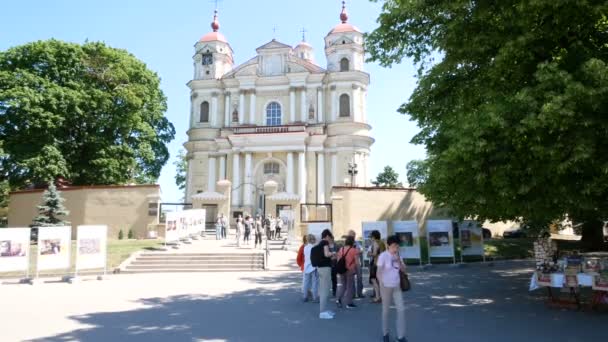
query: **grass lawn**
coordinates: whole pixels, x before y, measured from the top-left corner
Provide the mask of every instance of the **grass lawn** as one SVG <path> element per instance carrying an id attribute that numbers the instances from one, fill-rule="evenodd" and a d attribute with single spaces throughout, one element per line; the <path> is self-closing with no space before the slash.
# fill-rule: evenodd
<path id="1" fill-rule="evenodd" d="M 110 273 L 134 252 L 148 248 L 160 247 L 162 244 L 162 240 L 108 240 L 107 259 L 107 272 Z M 37 245 L 30 245 L 30 275 L 35 275 L 36 267 Z M 76 249 L 76 241 L 72 241 L 71 252 L 71 266 L 70 273 L 73 273 L 75 269 Z M 60 270 L 51 270 L 47 271 L 42 271 L 40 275 L 64 275 L 68 272 Z M 17 272 L 11 272 L 9 273 L 0 273 L 0 278 L 11 278 L 23 276 L 23 273 Z"/>

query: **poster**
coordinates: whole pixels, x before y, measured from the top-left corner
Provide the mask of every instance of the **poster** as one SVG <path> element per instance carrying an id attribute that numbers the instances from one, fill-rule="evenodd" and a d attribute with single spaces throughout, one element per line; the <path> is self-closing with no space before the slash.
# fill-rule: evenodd
<path id="1" fill-rule="evenodd" d="M 188 237 L 187 213 L 184 211 L 179 211 L 181 212 L 177 212 L 178 220 L 177 229 L 178 233 L 178 237 L 180 240 L 183 239 L 187 239 Z"/>
<path id="2" fill-rule="evenodd" d="M 200 235 L 203 230 L 204 230 L 205 224 L 206 214 L 206 210 L 204 209 L 191 209 L 193 210 L 188 210 L 190 211 L 192 216 L 191 219 L 192 228 L 191 235 Z"/>
<path id="3" fill-rule="evenodd" d="M 421 259 L 421 253 L 418 224 L 417 221 L 393 221 L 393 230 L 395 234 L 400 240 L 400 254 L 401 258 L 408 259 Z"/>
<path id="4" fill-rule="evenodd" d="M 326 229 L 332 230 L 332 228 L 331 223 L 327 222 L 323 222 L 319 223 L 309 223 L 308 226 L 308 234 L 312 234 L 315 235 L 318 244 L 321 240 L 321 236 L 322 232 Z"/>
<path id="5" fill-rule="evenodd" d="M 429 220 L 426 225 L 427 229 L 427 239 L 429 247 L 429 257 L 455 257 L 454 248 L 454 244 L 452 230 L 452 221 L 448 220 Z"/>
<path id="6" fill-rule="evenodd" d="M 106 267 L 107 243 L 107 226 L 98 225 L 100 226 L 78 226 L 77 231 L 76 265 L 76 270 L 104 268 Z"/>
<path id="7" fill-rule="evenodd" d="M 175 242 L 178 241 L 179 237 L 178 233 L 177 228 L 179 217 L 177 212 L 166 212 L 165 229 L 165 243 Z"/>
<path id="8" fill-rule="evenodd" d="M 464 221 L 459 224 L 459 232 L 462 254 L 463 255 L 484 255 L 484 245 L 483 238 L 482 229 L 476 221 Z"/>
<path id="9" fill-rule="evenodd" d="M 365 252 L 364 253 L 364 260 L 368 260 L 368 253 L 366 253 L 370 250 L 371 244 L 371 232 L 375 230 L 379 231 L 382 240 L 386 240 L 388 234 L 387 223 L 386 221 L 374 221 L 372 222 L 362 222 L 363 247 Z"/>
<path id="10" fill-rule="evenodd" d="M 57 227 L 40 227 L 38 230 L 38 247 L 37 270 L 68 269 L 70 268 L 71 238 L 71 226 L 59 226 Z"/>
<path id="11" fill-rule="evenodd" d="M 21 271 L 27 272 L 29 267 L 30 230 L 30 228 L 0 228 L 0 272 Z"/>

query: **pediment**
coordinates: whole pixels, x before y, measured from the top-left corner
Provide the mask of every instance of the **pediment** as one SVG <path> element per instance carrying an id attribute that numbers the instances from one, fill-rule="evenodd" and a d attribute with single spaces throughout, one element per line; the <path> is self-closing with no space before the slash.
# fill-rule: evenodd
<path id="1" fill-rule="evenodd" d="M 242 68 L 241 68 L 235 72 L 234 76 L 253 76 L 257 75 L 258 65 L 256 64 L 251 64 L 253 65 L 248 65 Z"/>
<path id="2" fill-rule="evenodd" d="M 332 45 L 338 45 L 349 44 L 353 44 L 355 43 L 353 39 L 345 35 L 343 35 L 338 38 L 334 40 L 333 39 Z"/>
<path id="3" fill-rule="evenodd" d="M 274 39 L 273 40 L 257 48 L 256 51 L 259 52 L 259 50 L 278 49 L 292 49 L 292 46 L 279 42 Z"/>

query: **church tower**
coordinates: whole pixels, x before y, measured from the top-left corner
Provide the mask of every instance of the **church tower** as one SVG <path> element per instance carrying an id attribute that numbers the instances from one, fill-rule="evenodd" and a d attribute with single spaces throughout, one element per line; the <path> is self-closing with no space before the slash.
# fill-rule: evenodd
<path id="1" fill-rule="evenodd" d="M 348 14 L 346 10 L 346 5 L 344 0 L 342 3 L 342 11 L 340 15 L 341 23 L 334 27 L 325 38 L 325 52 L 327 59 L 327 72 L 333 72 L 358 71 L 363 71 L 364 61 L 363 34 L 359 29 L 348 22 Z"/>
<path id="2" fill-rule="evenodd" d="M 194 62 L 194 80 L 210 80 L 219 79 L 232 69 L 234 63 L 233 58 L 233 51 L 223 34 L 219 32 L 220 25 L 218 19 L 217 10 L 215 10 L 213 21 L 211 24 L 212 31 L 203 36 L 195 45 L 195 54 L 193 58 Z"/>

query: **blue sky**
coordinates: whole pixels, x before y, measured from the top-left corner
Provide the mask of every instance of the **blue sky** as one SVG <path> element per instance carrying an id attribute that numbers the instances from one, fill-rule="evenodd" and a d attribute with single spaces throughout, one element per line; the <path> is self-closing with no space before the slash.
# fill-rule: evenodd
<path id="1" fill-rule="evenodd" d="M 159 182 L 162 189 L 164 201 L 179 201 L 183 195 L 175 185 L 173 160 L 185 140 L 189 113 L 189 90 L 186 85 L 193 75 L 192 64 L 193 46 L 201 36 L 210 31 L 210 24 L 215 6 L 214 1 L 202 0 L 145 1 L 141 0 L 21 0 L 4 2 L 0 14 L 0 50 L 32 41 L 54 38 L 67 41 L 82 43 L 87 39 L 91 41 L 103 41 L 113 47 L 126 49 L 144 62 L 162 78 L 161 86 L 168 99 L 167 116 L 176 128 L 176 139 L 170 144 L 171 160 L 164 166 Z M 339 23 L 341 0 L 317 0 L 299 1 L 267 0 L 251 1 L 224 0 L 219 2 L 221 32 L 226 36 L 234 51 L 237 65 L 255 56 L 255 49 L 273 38 L 273 27 L 276 27 L 276 40 L 295 46 L 300 41 L 302 27 L 307 30 L 307 40 L 315 49 L 317 63 L 324 67 L 323 39 L 332 27 Z M 373 128 L 372 133 L 376 140 L 371 153 L 371 174 L 375 175 L 387 165 L 391 165 L 405 182 L 405 166 L 409 160 L 424 158 L 425 148 L 408 143 L 419 130 L 409 118 L 396 112 L 397 108 L 408 99 L 416 84 L 415 67 L 410 60 L 390 69 L 367 63 L 365 70 L 371 74 L 371 82 L 368 92 L 368 119 Z M 376 21 L 382 5 L 364 0 L 348 1 L 349 22 L 368 33 L 377 27 Z"/>

